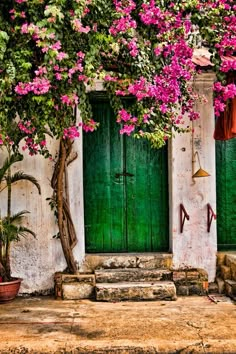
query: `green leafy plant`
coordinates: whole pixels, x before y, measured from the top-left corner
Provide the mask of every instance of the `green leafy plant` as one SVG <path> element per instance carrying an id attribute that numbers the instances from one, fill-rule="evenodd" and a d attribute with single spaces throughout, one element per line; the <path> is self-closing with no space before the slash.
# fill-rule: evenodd
<path id="1" fill-rule="evenodd" d="M 11 144 L 6 142 L 4 146 L 7 152 L 7 156 L 0 169 L 0 193 L 6 190 L 6 215 L 4 216 L 0 215 L 0 276 L 3 281 L 11 281 L 11 266 L 10 257 L 11 243 L 14 241 L 19 241 L 21 237 L 25 237 L 29 234 L 36 238 L 36 235 L 32 230 L 21 224 L 25 216 L 30 211 L 24 210 L 14 213 L 12 213 L 12 185 L 20 181 L 27 181 L 33 184 L 37 189 L 40 195 L 41 193 L 41 189 L 37 180 L 32 176 L 27 174 L 20 170 L 12 173 L 12 166 L 23 160 L 23 156 L 17 152 L 13 151 Z"/>

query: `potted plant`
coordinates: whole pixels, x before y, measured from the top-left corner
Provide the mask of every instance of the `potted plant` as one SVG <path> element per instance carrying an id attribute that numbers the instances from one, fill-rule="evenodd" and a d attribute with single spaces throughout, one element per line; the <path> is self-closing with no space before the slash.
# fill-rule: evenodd
<path id="1" fill-rule="evenodd" d="M 12 185 L 20 181 L 24 180 L 29 182 L 36 186 L 37 190 L 41 194 L 40 186 L 36 179 L 32 176 L 27 174 L 20 170 L 12 173 L 12 166 L 23 159 L 23 156 L 18 152 L 13 150 L 11 142 L 6 140 L 1 144 L 6 148 L 7 155 L 0 169 L 0 194 L 5 190 L 6 202 L 6 215 L 0 215 L 0 303 L 12 300 L 15 298 L 18 293 L 22 279 L 11 277 L 11 256 L 10 252 L 11 248 L 11 243 L 15 241 L 19 241 L 20 237 L 24 237 L 30 234 L 34 237 L 36 237 L 35 233 L 28 228 L 22 225 L 22 220 L 29 211 L 23 210 L 13 213 L 12 208 Z"/>

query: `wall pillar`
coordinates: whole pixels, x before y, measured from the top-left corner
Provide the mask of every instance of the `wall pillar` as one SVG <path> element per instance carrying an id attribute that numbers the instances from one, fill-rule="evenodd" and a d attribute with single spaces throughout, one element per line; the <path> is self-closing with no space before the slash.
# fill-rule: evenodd
<path id="1" fill-rule="evenodd" d="M 176 135 L 170 143 L 169 155 L 170 201 L 170 234 L 173 256 L 173 263 L 175 268 L 186 267 L 196 267 L 205 269 L 208 273 L 209 281 L 214 281 L 216 269 L 217 238 L 216 233 L 216 223 L 213 219 L 210 232 L 207 232 L 207 205 L 209 202 L 216 213 L 216 182 L 215 159 L 215 142 L 213 138 L 214 126 L 214 116 L 212 87 L 215 75 L 207 73 L 199 75 L 194 82 L 194 89 L 197 93 L 206 95 L 208 103 L 196 103 L 196 109 L 200 114 L 200 119 L 192 123 L 186 118 L 185 126 L 190 125 L 194 132 Z M 193 154 L 197 151 L 199 155 L 202 168 L 208 171 L 211 176 L 192 179 L 192 166 Z M 190 217 L 190 221 L 186 220 L 182 234 L 180 231 L 180 204 L 182 203 Z M 198 171 L 199 167 L 197 160 L 194 164 L 194 172 Z"/>

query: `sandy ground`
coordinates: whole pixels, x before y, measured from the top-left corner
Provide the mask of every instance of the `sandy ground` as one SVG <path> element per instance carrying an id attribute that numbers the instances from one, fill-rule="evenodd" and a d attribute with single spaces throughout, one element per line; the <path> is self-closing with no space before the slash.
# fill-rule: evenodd
<path id="1" fill-rule="evenodd" d="M 199 353 L 236 353 L 236 306 L 227 298 L 219 296 L 217 303 L 211 301 L 206 297 L 180 297 L 177 301 L 169 302 L 164 301 L 156 302 L 138 302 L 100 303 L 87 300 L 79 301 L 62 301 L 45 297 L 18 298 L 13 302 L 6 304 L 0 304 L 0 353 L 111 353 Z"/>

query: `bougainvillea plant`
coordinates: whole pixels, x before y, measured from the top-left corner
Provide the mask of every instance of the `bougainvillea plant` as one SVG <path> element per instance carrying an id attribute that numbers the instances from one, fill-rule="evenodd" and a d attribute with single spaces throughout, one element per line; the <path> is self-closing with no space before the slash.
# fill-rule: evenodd
<path id="1" fill-rule="evenodd" d="M 31 155 L 40 153 L 48 157 L 50 153 L 47 148 L 45 131 L 49 131 L 51 136 L 60 140 L 60 149 L 59 158 L 52 181 L 56 194 L 59 230 L 63 248 L 70 271 L 75 272 L 76 267 L 71 250 L 68 230 L 63 220 L 68 206 L 63 198 L 63 175 L 73 140 L 80 135 L 80 125 L 85 132 L 91 132 L 99 126 L 93 119 L 87 92 L 88 87 L 93 85 L 96 80 L 102 80 L 115 113 L 121 134 L 133 135 L 138 138 L 148 139 L 153 147 L 161 147 L 174 131 L 183 131 L 183 119 L 196 120 L 199 114 L 193 110 L 196 97 L 192 89 L 191 82 L 197 70 L 192 61 L 194 45 L 201 43 L 209 48 L 217 77 L 215 85 L 215 108 L 217 116 L 223 111 L 229 99 L 236 96 L 236 85 L 225 80 L 227 73 L 236 70 L 236 61 L 225 59 L 236 53 L 236 6 L 234 0 L 188 0 L 184 1 L 154 0 L 10 0 L 0 2 L 0 145 L 6 139 L 10 139 L 7 128 L 9 121 L 16 120 L 20 134 L 24 136 L 23 150 L 28 150 Z M 127 110 L 123 105 L 125 95 L 133 98 L 132 103 Z M 80 110 L 82 121 L 78 124 L 75 118 L 75 106 Z"/>

